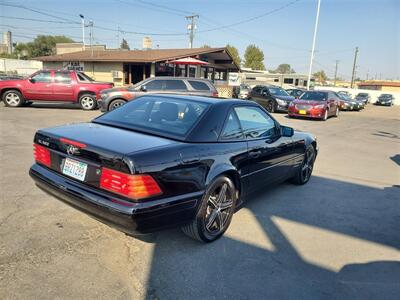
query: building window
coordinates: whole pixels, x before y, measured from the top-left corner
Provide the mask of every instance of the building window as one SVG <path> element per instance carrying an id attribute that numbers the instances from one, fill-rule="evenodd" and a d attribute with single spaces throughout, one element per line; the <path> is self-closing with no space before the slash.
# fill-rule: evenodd
<path id="1" fill-rule="evenodd" d="M 194 66 L 189 66 L 189 77 L 196 77 L 196 67 Z"/>
<path id="2" fill-rule="evenodd" d="M 215 75 L 214 79 L 217 80 L 226 81 L 227 79 L 227 71 L 225 70 L 218 69 L 215 71 Z"/>
<path id="3" fill-rule="evenodd" d="M 293 78 L 284 78 L 284 83 L 287 84 L 293 84 L 294 80 Z"/>

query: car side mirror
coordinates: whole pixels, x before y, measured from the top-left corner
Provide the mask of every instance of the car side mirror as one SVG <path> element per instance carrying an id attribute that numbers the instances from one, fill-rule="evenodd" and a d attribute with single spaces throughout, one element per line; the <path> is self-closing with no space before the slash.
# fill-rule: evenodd
<path id="1" fill-rule="evenodd" d="M 267 96 L 267 92 L 265 91 L 264 90 L 261 94 L 264 96 Z"/>
<path id="2" fill-rule="evenodd" d="M 146 85 L 142 85 L 140 88 L 141 91 L 146 92 L 147 92 L 147 88 Z"/>
<path id="3" fill-rule="evenodd" d="M 290 127 L 286 126 L 282 126 L 281 124 L 280 128 L 281 132 L 281 136 L 288 137 L 292 137 L 294 134 L 294 129 Z"/>
<path id="4" fill-rule="evenodd" d="M 29 78 L 29 80 L 31 83 L 35 83 L 37 81 L 33 78 Z"/>

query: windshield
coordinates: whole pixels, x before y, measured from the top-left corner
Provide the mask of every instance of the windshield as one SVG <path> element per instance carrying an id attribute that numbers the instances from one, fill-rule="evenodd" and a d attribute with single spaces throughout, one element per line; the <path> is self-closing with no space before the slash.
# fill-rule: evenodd
<path id="1" fill-rule="evenodd" d="M 199 119 L 208 106 L 208 104 L 200 102 L 182 99 L 164 98 L 153 96 L 145 96 L 139 98 L 95 119 L 94 122 L 114 126 L 145 132 L 168 137 L 184 137 Z"/>
<path id="2" fill-rule="evenodd" d="M 366 97 L 369 95 L 365 93 L 360 93 L 356 96 L 361 97 Z"/>
<path id="3" fill-rule="evenodd" d="M 79 81 L 87 81 L 91 82 L 95 80 L 93 79 L 84 73 L 82 72 L 78 72 L 77 74 Z"/>
<path id="4" fill-rule="evenodd" d="M 290 96 L 286 91 L 281 88 L 277 88 L 279 87 L 275 88 L 268 88 L 269 91 L 271 95 L 278 96 Z"/>
<path id="5" fill-rule="evenodd" d="M 383 94 L 379 97 L 382 98 L 391 98 L 392 95 L 388 94 Z"/>
<path id="6" fill-rule="evenodd" d="M 326 101 L 327 99 L 327 93 L 325 92 L 307 91 L 309 92 L 304 92 L 300 97 L 299 99 L 304 100 L 321 101 Z"/>

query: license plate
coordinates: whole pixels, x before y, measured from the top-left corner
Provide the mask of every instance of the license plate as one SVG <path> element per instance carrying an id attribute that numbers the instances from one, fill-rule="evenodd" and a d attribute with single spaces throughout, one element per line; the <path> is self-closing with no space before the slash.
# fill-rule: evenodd
<path id="1" fill-rule="evenodd" d="M 67 158 L 66 159 L 63 168 L 62 173 L 73 178 L 77 179 L 81 181 L 84 181 L 87 169 L 87 164 Z"/>
<path id="2" fill-rule="evenodd" d="M 299 114 L 305 115 L 306 114 L 306 110 L 299 110 Z"/>

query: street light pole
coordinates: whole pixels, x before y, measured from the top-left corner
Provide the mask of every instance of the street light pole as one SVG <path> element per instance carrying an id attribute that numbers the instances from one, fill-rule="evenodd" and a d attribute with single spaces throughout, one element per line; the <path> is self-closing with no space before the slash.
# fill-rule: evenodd
<path id="1" fill-rule="evenodd" d="M 82 46 L 83 44 L 82 48 L 84 52 L 85 48 L 85 22 L 84 15 L 81 14 L 79 15 L 81 19 L 82 31 Z"/>
<path id="2" fill-rule="evenodd" d="M 307 84 L 307 90 L 309 90 L 311 78 L 312 68 L 314 56 L 315 47 L 317 30 L 318 26 L 319 16 L 320 8 L 320 4 L 321 0 L 318 0 L 317 12 L 315 24 L 313 40 L 311 54 L 309 70 Z"/>

